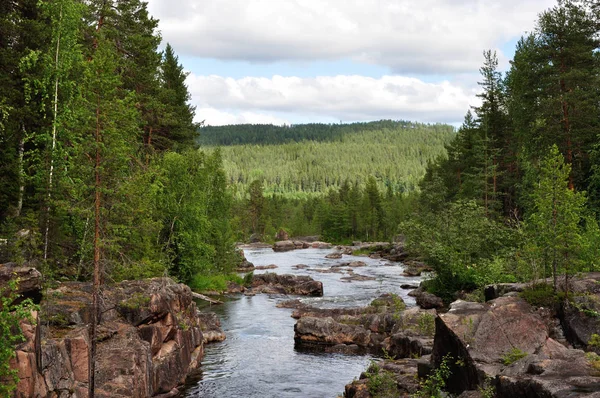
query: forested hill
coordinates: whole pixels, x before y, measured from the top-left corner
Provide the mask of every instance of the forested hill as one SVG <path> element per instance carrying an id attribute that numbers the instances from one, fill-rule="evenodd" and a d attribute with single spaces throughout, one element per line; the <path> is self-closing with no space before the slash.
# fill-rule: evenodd
<path id="1" fill-rule="evenodd" d="M 425 130 L 446 133 L 452 131 L 452 127 L 444 124 L 425 124 L 399 120 L 382 120 L 370 122 L 360 122 L 344 124 L 332 124 L 314 123 L 278 126 L 270 124 L 244 124 L 220 126 L 205 126 L 200 129 L 199 143 L 203 146 L 222 146 L 252 144 L 263 145 L 274 145 L 292 142 L 311 141 L 323 142 L 342 141 L 345 135 L 375 131 L 411 129 L 420 131 Z"/>
<path id="2" fill-rule="evenodd" d="M 363 187 L 369 176 L 375 177 L 380 189 L 400 193 L 414 190 L 424 174 L 427 163 L 446 151 L 444 147 L 455 135 L 453 126 L 440 124 L 425 124 L 402 121 L 383 120 L 374 122 L 345 124 L 306 124 L 287 126 L 259 125 L 235 125 L 216 127 L 203 127 L 200 131 L 201 146 L 221 146 L 225 169 L 230 181 L 240 194 L 246 193 L 250 183 L 255 180 L 262 180 L 265 194 L 277 193 L 295 197 L 328 192 L 330 188 L 338 188 L 346 181 Z"/>

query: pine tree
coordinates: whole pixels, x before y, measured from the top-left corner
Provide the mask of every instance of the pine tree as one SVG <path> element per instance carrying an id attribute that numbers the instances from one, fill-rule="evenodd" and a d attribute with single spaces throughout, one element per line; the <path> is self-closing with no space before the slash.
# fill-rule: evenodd
<path id="1" fill-rule="evenodd" d="M 538 261 L 544 264 L 544 268 L 552 274 L 555 291 L 559 274 L 565 272 L 565 282 L 568 282 L 568 278 L 578 270 L 577 254 L 581 245 L 581 239 L 579 225 L 581 221 L 586 200 L 584 194 L 571 190 L 569 180 L 571 173 L 571 166 L 566 163 L 556 144 L 542 161 L 539 171 L 539 180 L 532 194 L 532 201 L 533 207 L 527 215 L 526 229 L 530 237 L 534 240 Z M 564 284 L 568 289 L 568 283 Z"/>
<path id="2" fill-rule="evenodd" d="M 187 75 L 183 70 L 183 66 L 179 64 L 178 59 L 171 46 L 167 43 L 160 70 L 160 81 L 161 85 L 160 100 L 164 107 L 164 111 L 161 115 L 160 126 L 152 137 L 147 137 L 147 142 L 159 150 L 171 149 L 179 151 L 197 147 L 198 127 L 193 121 L 195 114 L 195 107 L 188 104 L 191 96 L 185 83 Z"/>

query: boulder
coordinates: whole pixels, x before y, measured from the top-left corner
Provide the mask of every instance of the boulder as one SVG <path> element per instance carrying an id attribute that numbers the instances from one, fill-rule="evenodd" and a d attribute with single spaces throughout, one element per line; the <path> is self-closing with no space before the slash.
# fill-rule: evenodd
<path id="1" fill-rule="evenodd" d="M 203 335 L 204 343 L 219 342 L 225 340 L 226 336 L 221 327 L 220 319 L 218 317 L 215 313 L 198 312 L 197 315 L 200 321 L 200 328 Z"/>
<path id="2" fill-rule="evenodd" d="M 593 350 L 600 354 L 600 347 L 588 345 L 593 334 L 600 334 L 600 292 L 600 273 L 588 273 L 571 279 L 569 289 L 573 294 L 570 301 L 562 303 L 559 315 L 566 337 L 570 343 L 579 348 L 583 348 L 587 350 Z"/>
<path id="3" fill-rule="evenodd" d="M 255 270 L 264 270 L 277 269 L 278 267 L 278 266 L 274 264 L 269 264 L 271 265 L 261 266 L 255 266 Z"/>
<path id="4" fill-rule="evenodd" d="M 344 398 L 370 398 L 374 396 L 407 398 L 412 396 L 418 391 L 419 385 L 419 381 L 417 377 L 417 361 L 413 359 L 403 359 L 401 360 L 386 360 L 371 367 L 368 372 L 362 372 L 359 379 L 345 386 Z M 374 383 L 369 381 L 372 376 L 371 372 L 376 373 L 377 376 Z M 387 378 L 391 382 L 382 383 L 383 378 Z M 382 379 L 381 375 L 385 375 Z"/>
<path id="5" fill-rule="evenodd" d="M 282 294 L 291 294 L 311 296 L 323 296 L 323 286 L 321 282 L 315 280 L 308 276 L 299 276 L 288 274 L 279 275 L 274 273 L 265 273 L 253 276 L 252 288 L 255 293 Z"/>
<path id="6" fill-rule="evenodd" d="M 283 241 L 274 242 L 273 249 L 276 252 L 283 252 L 290 251 L 296 249 L 296 246 L 293 241 L 287 240 Z"/>
<path id="7" fill-rule="evenodd" d="M 327 254 L 325 257 L 325 258 L 330 259 L 341 259 L 342 257 L 342 253 L 338 252 L 332 252 L 334 253 Z"/>
<path id="8" fill-rule="evenodd" d="M 301 317 L 294 327 L 295 334 L 294 338 L 297 345 L 309 344 L 322 345 L 355 344 L 361 347 L 365 347 L 369 344 L 371 332 L 360 325 L 349 325 L 340 323 L 329 317 L 324 318 L 308 317 Z"/>
<path id="9" fill-rule="evenodd" d="M 31 298 L 38 303 L 41 296 L 42 275 L 37 269 L 26 265 L 22 266 L 9 262 L 10 263 L 0 264 L 0 294 L 5 296 L 9 294 L 9 281 L 13 280 L 17 281 L 15 293 L 25 298 Z"/>
<path id="10" fill-rule="evenodd" d="M 318 249 L 330 249 L 333 247 L 331 243 L 323 242 L 319 241 L 315 241 L 310 243 L 310 247 Z"/>
<path id="11" fill-rule="evenodd" d="M 546 397 L 593 396 L 576 394 L 595 391 L 600 387 L 600 380 L 583 351 L 568 349 L 549 337 L 545 322 L 533 308 L 523 300 L 517 297 L 501 297 L 484 304 L 459 301 L 452 303 L 448 312 L 440 315 L 436 318 L 436 331 L 432 356 L 433 365 L 438 366 L 447 354 L 453 358 L 449 362 L 451 374 L 447 382 L 448 391 L 458 394 L 468 390 L 476 390 L 489 379 L 495 379 L 497 397 Z"/>
<path id="12" fill-rule="evenodd" d="M 404 263 L 404 270 L 403 272 L 404 276 L 414 277 L 419 276 L 424 272 L 430 272 L 434 270 L 431 267 L 422 262 L 418 261 L 408 261 Z"/>
<path id="13" fill-rule="evenodd" d="M 513 292 L 522 292 L 528 284 L 522 283 L 499 283 L 485 286 L 484 292 L 485 300 L 488 301 L 498 298 L 506 294 Z"/>
<path id="14" fill-rule="evenodd" d="M 417 305 L 424 309 L 440 309 L 444 307 L 444 304 L 442 299 L 438 297 L 433 294 L 423 291 L 416 296 L 416 301 Z"/>

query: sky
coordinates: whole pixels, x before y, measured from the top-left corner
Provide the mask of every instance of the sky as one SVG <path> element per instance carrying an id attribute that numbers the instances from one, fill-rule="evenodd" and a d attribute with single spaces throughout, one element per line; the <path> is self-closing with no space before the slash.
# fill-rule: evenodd
<path id="1" fill-rule="evenodd" d="M 170 43 L 188 74 L 186 82 L 196 109 L 196 121 L 211 125 L 251 123 L 295 124 L 312 122 L 335 123 L 388 119 L 460 125 L 469 107 L 478 105 L 479 71 L 483 61 L 483 50 L 496 50 L 501 70 L 507 70 L 517 41 L 524 33 L 533 31 L 538 14 L 555 4 L 555 0 L 197 0 L 148 0 L 148 8 L 152 16 L 158 19 L 164 45 Z"/>

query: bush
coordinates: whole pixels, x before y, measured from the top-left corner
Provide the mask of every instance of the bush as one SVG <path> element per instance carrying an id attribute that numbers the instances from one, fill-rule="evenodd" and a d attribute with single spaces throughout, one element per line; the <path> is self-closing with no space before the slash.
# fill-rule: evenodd
<path id="1" fill-rule="evenodd" d="M 0 291 L 0 377 L 0 396 L 10 396 L 10 393 L 15 389 L 19 379 L 17 370 L 10 367 L 10 361 L 15 355 L 15 349 L 16 345 L 24 341 L 23 334 L 19 324 L 21 320 L 26 320 L 33 322 L 31 311 L 38 308 L 28 299 L 15 305 L 15 300 L 19 297 L 14 293 L 19 282 L 12 280 L 9 284 L 8 288 Z"/>
<path id="2" fill-rule="evenodd" d="M 506 366 L 508 366 L 529 355 L 525 352 L 516 347 L 513 347 L 513 348 L 502 356 L 502 363 Z"/>
<path id="3" fill-rule="evenodd" d="M 246 287 L 251 287 L 253 282 L 253 272 L 246 273 L 243 279 L 243 285 Z"/>
<path id="4" fill-rule="evenodd" d="M 381 369 L 373 360 L 365 373 L 368 379 L 367 384 L 369 392 L 373 398 L 392 398 L 398 396 L 398 391 L 397 384 L 391 372 Z"/>
<path id="5" fill-rule="evenodd" d="M 448 363 L 452 360 L 452 356 L 448 353 L 442 360 L 439 367 L 436 369 L 421 383 L 419 391 L 411 396 L 411 398 L 442 398 L 442 392 L 451 373 Z"/>
<path id="6" fill-rule="evenodd" d="M 526 301 L 533 306 L 540 307 L 553 307 L 557 305 L 560 301 L 558 296 L 551 285 L 544 283 L 536 284 L 526 288 L 521 294 L 521 297 Z"/>
<path id="7" fill-rule="evenodd" d="M 196 274 L 192 279 L 189 285 L 193 291 L 202 292 L 225 292 L 227 289 L 227 282 L 230 281 L 234 282 L 240 285 L 244 284 L 244 280 L 236 274 L 218 275 L 208 275 Z"/>

